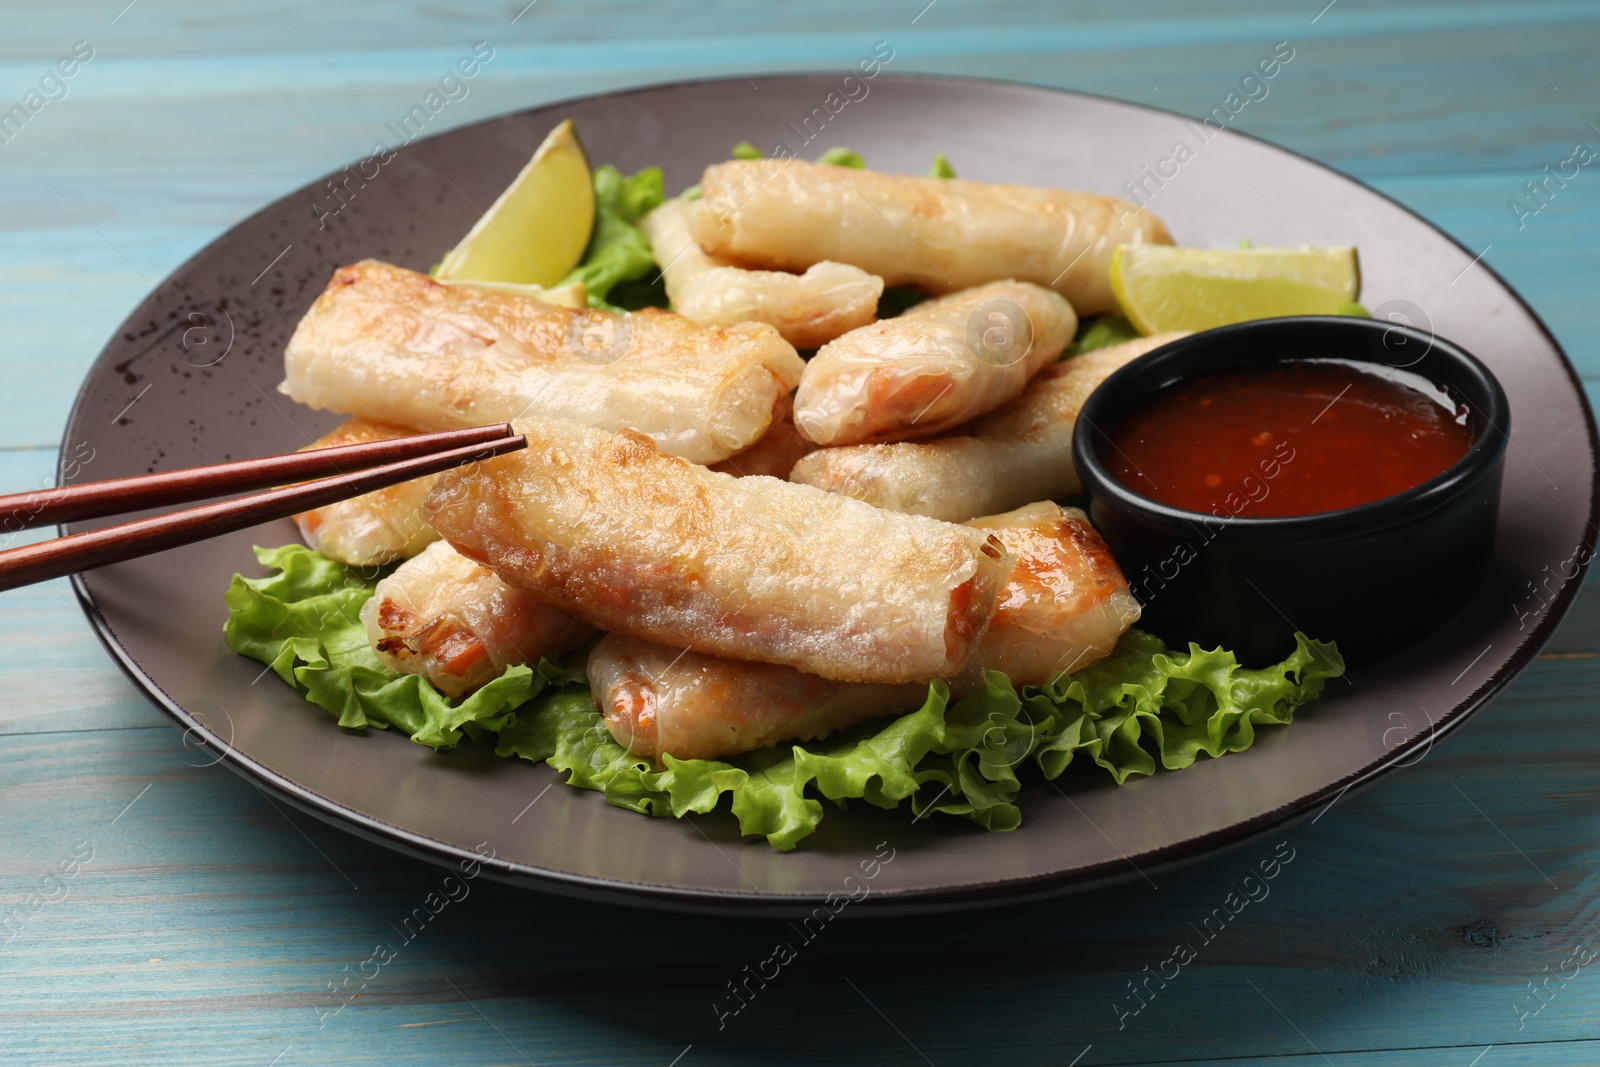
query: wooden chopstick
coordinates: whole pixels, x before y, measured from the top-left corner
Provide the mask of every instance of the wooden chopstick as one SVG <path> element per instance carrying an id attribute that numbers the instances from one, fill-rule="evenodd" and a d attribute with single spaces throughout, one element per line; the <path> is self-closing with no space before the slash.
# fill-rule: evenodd
<path id="1" fill-rule="evenodd" d="M 454 448 L 509 438 L 512 432 L 508 423 L 465 429 L 412 435 L 394 439 L 331 447 L 205 466 L 0 496 L 0 529 L 12 531 L 194 501 L 359 470 Z"/>
<path id="2" fill-rule="evenodd" d="M 143 519 L 0 552 L 0 590 L 10 589 L 180 546 L 288 516 L 405 481 L 524 448 L 527 438 L 519 435 L 392 463 L 367 470 L 277 489 L 242 498 L 205 505 L 166 515 Z"/>

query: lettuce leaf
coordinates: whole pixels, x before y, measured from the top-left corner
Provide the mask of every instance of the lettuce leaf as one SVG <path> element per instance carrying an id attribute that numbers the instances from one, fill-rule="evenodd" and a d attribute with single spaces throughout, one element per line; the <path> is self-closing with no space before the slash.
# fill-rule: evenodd
<path id="1" fill-rule="evenodd" d="M 827 150 L 819 157 L 819 162 L 851 169 L 865 169 L 866 165 L 863 156 L 845 147 L 835 147 Z"/>
<path id="2" fill-rule="evenodd" d="M 855 169 L 865 169 L 865 159 L 858 153 L 848 148 L 838 146 L 825 150 L 819 158 L 818 162 Z M 730 151 L 731 158 L 748 161 L 767 158 L 765 153 L 748 139 L 737 143 Z M 948 163 L 942 163 L 944 157 L 940 154 L 936 159 L 934 176 L 946 176 L 938 172 L 941 164 L 948 169 Z M 952 170 L 948 176 L 954 176 Z"/>
<path id="3" fill-rule="evenodd" d="M 951 704 L 947 686 L 934 681 L 922 707 L 892 720 L 867 723 L 819 742 L 773 748 L 724 760 L 663 760 L 660 766 L 631 755 L 613 740 L 592 702 L 581 670 L 541 660 L 537 668 L 515 667 L 466 700 L 450 701 L 420 677 L 396 675 L 373 657 L 357 614 L 376 582 L 298 545 L 256 550 L 259 561 L 278 573 L 257 580 L 236 576 L 225 597 L 230 613 L 224 631 L 232 649 L 262 662 L 349 728 L 393 726 L 435 749 L 493 737 L 498 755 L 543 762 L 567 776 L 568 785 L 600 792 L 614 805 L 661 818 L 711 812 L 726 803 L 745 835 L 762 836 L 777 850 L 791 850 L 822 822 L 828 801 L 841 809 L 854 799 L 888 810 L 906 804 L 917 818 L 934 813 L 964 817 L 994 831 L 1021 825 L 1019 769 L 1030 764 L 1049 780 L 1060 776 L 1079 755 L 1121 784 L 1128 778 L 1187 767 L 1202 754 L 1215 757 L 1250 747 L 1257 726 L 1289 724 L 1297 707 L 1316 698 L 1324 682 L 1344 672 L 1336 647 L 1297 635 L 1297 648 L 1283 662 L 1261 669 L 1245 669 L 1225 650 L 1171 650 L 1155 636 L 1130 630 L 1111 655 L 1073 674 L 1018 691 L 1004 674 L 987 672 L 983 686 Z"/>
<path id="4" fill-rule="evenodd" d="M 1141 334 L 1127 319 L 1115 314 L 1103 314 L 1088 319 L 1081 323 L 1077 336 L 1066 352 L 1066 356 L 1081 354 L 1139 338 Z"/>
<path id="5" fill-rule="evenodd" d="M 587 288 L 590 306 L 612 310 L 625 310 L 609 302 L 608 298 L 617 284 L 638 279 L 657 266 L 648 240 L 635 224 L 641 216 L 665 201 L 663 174 L 659 167 L 648 167 L 629 177 L 624 176 L 612 165 L 603 165 L 595 170 L 596 214 L 594 233 L 581 263 L 558 284 L 581 280 Z"/>

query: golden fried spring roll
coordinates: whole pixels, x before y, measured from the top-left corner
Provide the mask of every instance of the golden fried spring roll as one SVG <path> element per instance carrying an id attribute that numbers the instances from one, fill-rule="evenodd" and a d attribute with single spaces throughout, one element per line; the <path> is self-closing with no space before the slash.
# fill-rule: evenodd
<path id="1" fill-rule="evenodd" d="M 1043 684 L 1062 671 L 1074 671 L 1110 653 L 1119 638 L 1140 616 L 1140 608 L 1109 549 L 1082 510 L 1039 501 L 1003 514 L 974 519 L 968 525 L 996 536 L 1017 561 L 973 661 L 977 670 L 1001 670 L 1018 686 Z M 967 686 L 977 685 L 979 674 L 968 675 Z"/>
<path id="2" fill-rule="evenodd" d="M 845 681 L 900 682 L 958 673 L 987 624 L 1012 561 L 997 542 L 978 530 L 887 511 L 816 489 L 762 477 L 735 478 L 667 455 L 640 433 L 608 434 L 571 423 L 533 418 L 514 424 L 529 441 L 525 450 L 444 474 L 425 506 L 434 527 L 464 554 L 489 566 L 503 579 L 595 627 L 728 657 L 784 664 Z"/>
<path id="3" fill-rule="evenodd" d="M 1072 496 L 1083 489 L 1073 462 L 1072 439 L 1078 412 L 1092 390 L 1117 369 L 1141 355 L 1186 334 L 1168 333 L 1139 339 L 1071 358 L 1041 371 L 1017 400 L 966 427 L 964 433 L 927 441 L 852 446 L 818 450 L 799 460 L 791 470 L 791 480 L 862 500 L 882 508 L 957 522 L 1013 508 L 1029 501 Z"/>
<path id="4" fill-rule="evenodd" d="M 790 398 L 785 397 L 780 401 L 770 428 L 755 445 L 720 462 L 709 465 L 712 470 L 740 477 L 758 475 L 787 480 L 798 460 L 816 449 L 815 445 L 805 439 L 794 425 Z"/>
<path id="5" fill-rule="evenodd" d="M 656 760 L 668 753 L 678 758 L 720 758 L 782 742 L 811 740 L 863 721 L 916 709 L 926 697 L 926 684 L 872 685 L 825 680 L 790 668 L 744 662 L 666 647 L 612 634 L 591 650 L 588 667 L 592 695 L 614 738 L 635 754 Z M 978 520 L 972 525 L 993 532 L 1017 558 L 992 621 L 967 671 L 951 683 L 956 695 L 981 685 L 983 670 L 1002 670 L 1017 686 L 1045 683 L 1062 671 L 1077 670 L 1110 652 L 1123 632 L 1139 617 L 1139 607 L 1106 547 L 1081 511 L 1039 502 L 1007 514 Z"/>
<path id="6" fill-rule="evenodd" d="M 378 583 L 372 596 L 363 607 L 360 615 L 377 658 L 396 671 L 423 675 L 444 694 L 456 698 L 469 694 L 500 675 L 509 664 L 536 663 L 543 656 L 557 656 L 577 647 L 594 635 L 593 629 L 501 581 L 492 572 L 460 554 L 444 542 L 435 542 Z"/>
<path id="7" fill-rule="evenodd" d="M 439 538 L 422 515 L 422 504 L 439 475 L 429 475 L 295 515 L 294 520 L 310 548 L 334 560 L 352 566 L 372 566 L 410 558 Z M 301 451 L 404 437 L 417 432 L 408 428 L 352 418 Z"/>
<path id="8" fill-rule="evenodd" d="M 853 331 L 823 346 L 806 365 L 795 400 L 795 423 L 805 437 L 821 445 L 844 445 L 932 436 L 984 414 L 1019 396 L 1035 373 L 1057 360 L 1074 335 L 1078 320 L 1067 301 L 1047 288 L 1003 280 L 917 305 L 897 317 Z"/>
<path id="9" fill-rule="evenodd" d="M 421 274 L 370 260 L 340 269 L 298 326 L 285 351 L 286 378 L 280 390 L 310 406 L 434 431 L 512 420 L 526 414 L 545 414 L 607 430 L 633 428 L 651 437 L 665 450 L 703 464 L 718 461 L 753 444 L 767 429 L 776 400 L 796 386 L 803 364 L 791 345 L 764 323 L 712 328 L 655 308 L 620 316 L 606 311 L 564 309 L 527 296 L 486 287 L 439 284 Z"/>
<path id="10" fill-rule="evenodd" d="M 769 323 L 794 347 L 812 349 L 854 328 L 873 322 L 884 285 L 882 279 L 842 263 L 822 262 L 811 265 L 804 274 L 746 270 L 706 254 L 695 243 L 688 226 L 690 202 L 671 199 L 641 218 L 638 225 L 650 241 L 657 262 L 662 264 L 666 289 L 674 310 L 698 323 L 721 325 L 751 322 Z"/>
<path id="11" fill-rule="evenodd" d="M 703 198 L 694 202 L 689 225 L 700 249 L 744 267 L 798 271 L 825 260 L 849 263 L 882 278 L 888 286 L 914 285 L 934 293 L 945 293 L 1011 277 L 1047 286 L 1065 296 L 1083 316 L 1116 309 L 1109 281 L 1110 258 L 1118 243 L 1173 243 L 1160 218 L 1115 198 L 1064 190 L 953 179 L 909 177 L 794 160 L 765 159 L 719 163 L 706 168 L 702 181 Z"/>
<path id="12" fill-rule="evenodd" d="M 665 753 L 680 759 L 715 759 L 787 741 L 814 740 L 851 725 L 918 706 L 928 693 L 926 683 L 882 684 L 832 681 L 785 666 L 736 660 L 686 651 L 623 635 L 609 633 L 589 654 L 588 669 L 591 691 L 613 737 L 634 755 L 658 760 Z"/>

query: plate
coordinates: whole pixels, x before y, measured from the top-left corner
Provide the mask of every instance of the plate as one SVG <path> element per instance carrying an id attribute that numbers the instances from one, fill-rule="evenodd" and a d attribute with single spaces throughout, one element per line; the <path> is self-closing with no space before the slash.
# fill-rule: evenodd
<path id="1" fill-rule="evenodd" d="M 443 864 L 493 852 L 485 872 L 529 887 L 633 903 L 725 912 L 802 913 L 827 900 L 861 899 L 859 910 L 927 911 L 1020 899 L 1132 879 L 1249 841 L 1296 817 L 1315 817 L 1351 789 L 1417 760 L 1505 688 L 1534 657 L 1572 600 L 1595 541 L 1595 428 L 1575 372 L 1539 318 L 1473 253 L 1389 199 L 1317 163 L 1257 140 L 1150 108 L 1082 94 L 991 82 L 882 74 L 844 94 L 838 74 L 697 82 L 599 96 L 521 112 L 421 140 L 309 184 L 228 231 L 159 285 L 120 328 L 89 371 L 63 436 L 63 457 L 95 479 L 294 450 L 331 428 L 338 419 L 297 408 L 275 392 L 288 335 L 338 265 L 372 256 L 424 271 L 471 226 L 559 119 L 575 118 L 591 158 L 629 171 L 660 163 L 674 192 L 745 138 L 769 149 L 780 140 L 807 158 L 835 145 L 851 146 L 884 171 L 922 174 L 939 151 L 966 177 L 1126 194 L 1133 187 L 1184 244 L 1356 244 L 1361 251 L 1367 307 L 1463 343 L 1498 373 L 1514 416 L 1494 562 L 1480 593 L 1455 620 L 1409 651 L 1338 680 L 1288 728 L 1265 729 L 1251 750 L 1115 787 L 1086 773 L 1024 788 L 1022 829 L 990 834 L 961 820 L 857 808 L 829 814 L 816 834 L 790 855 L 740 840 L 731 815 L 656 820 L 608 806 L 598 794 L 562 787 L 555 772 L 469 745 L 441 755 L 388 731 L 350 732 L 222 643 L 223 593 L 233 573 L 259 574 L 249 547 L 296 540 L 287 520 L 82 575 L 75 588 L 100 639 L 136 685 L 222 763 L 301 809 L 370 839 Z M 893 855 L 867 883 L 854 873 L 873 854 Z M 1374 613 L 1409 609 L 1371 588 Z"/>

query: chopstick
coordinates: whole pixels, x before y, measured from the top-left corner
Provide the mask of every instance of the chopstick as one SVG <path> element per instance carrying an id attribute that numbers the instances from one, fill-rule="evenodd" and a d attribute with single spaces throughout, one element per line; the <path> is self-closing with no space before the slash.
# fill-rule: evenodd
<path id="1" fill-rule="evenodd" d="M 527 439 L 520 435 L 461 447 L 307 483 L 63 537 L 0 552 L 0 590 L 6 590 L 180 546 L 281 518 L 405 481 L 524 448 Z"/>
<path id="2" fill-rule="evenodd" d="M 448 449 L 511 437 L 511 425 L 504 423 L 473 428 L 420 434 L 386 440 L 331 447 L 192 468 L 0 496 L 0 528 L 13 531 L 159 507 L 356 471 Z"/>

